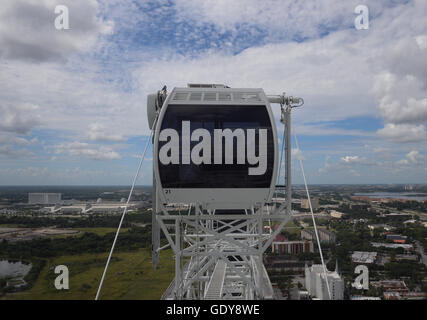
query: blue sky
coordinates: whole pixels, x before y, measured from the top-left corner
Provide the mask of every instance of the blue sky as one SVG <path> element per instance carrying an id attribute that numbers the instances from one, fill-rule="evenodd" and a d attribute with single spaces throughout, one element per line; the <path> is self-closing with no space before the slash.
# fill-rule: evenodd
<path id="1" fill-rule="evenodd" d="M 293 128 L 298 136 L 301 151 L 294 149 L 295 159 L 303 156 L 308 183 L 427 183 L 427 26 L 425 22 L 426 2 L 422 0 L 378 0 L 374 1 L 332 0 L 315 1 L 275 0 L 207 0 L 203 1 L 175 0 L 157 1 L 115 0 L 4 0 L 0 8 L 0 151 L 0 185 L 130 184 L 149 133 L 146 115 L 146 95 L 166 85 L 171 88 L 193 82 L 224 83 L 232 87 L 262 87 L 269 94 L 285 93 L 304 97 L 306 105 L 293 111 Z M 60 3 L 69 7 L 70 30 L 54 29 L 55 7 Z M 368 30 L 356 30 L 354 8 L 363 3 L 369 8 L 370 26 Z M 148 156 L 138 183 L 151 184 L 152 156 Z M 302 183 L 298 162 L 294 161 L 294 183 Z"/>

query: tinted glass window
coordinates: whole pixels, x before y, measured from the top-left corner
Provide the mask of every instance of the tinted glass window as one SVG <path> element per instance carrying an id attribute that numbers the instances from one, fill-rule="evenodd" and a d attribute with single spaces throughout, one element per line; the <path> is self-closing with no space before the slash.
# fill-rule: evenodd
<path id="1" fill-rule="evenodd" d="M 191 122 L 190 128 L 191 132 L 199 128 L 203 128 L 209 131 L 211 135 L 211 164 L 204 164 L 196 165 L 191 160 L 189 164 L 182 164 L 182 139 L 180 139 L 180 164 L 171 164 L 165 165 L 158 161 L 160 177 L 163 188 L 269 188 L 272 176 L 274 163 L 274 146 L 273 135 L 269 115 L 265 106 L 229 106 L 219 105 L 215 106 L 197 105 L 186 106 L 180 105 L 169 105 L 161 125 L 161 130 L 169 128 L 176 130 L 181 138 L 183 120 Z M 234 130 L 240 128 L 244 130 L 247 137 L 246 129 L 255 129 L 255 154 L 259 156 L 259 138 L 258 129 L 267 129 L 267 168 L 264 174 L 258 175 L 248 175 L 248 169 L 255 166 L 248 163 L 246 140 L 245 144 L 245 164 L 237 164 L 237 139 L 233 138 L 233 164 L 225 164 L 225 145 L 223 141 L 222 164 L 214 164 L 214 129 L 228 129 Z M 191 141 L 190 148 L 192 149 L 200 141 Z M 159 149 L 169 141 L 159 141 Z"/>

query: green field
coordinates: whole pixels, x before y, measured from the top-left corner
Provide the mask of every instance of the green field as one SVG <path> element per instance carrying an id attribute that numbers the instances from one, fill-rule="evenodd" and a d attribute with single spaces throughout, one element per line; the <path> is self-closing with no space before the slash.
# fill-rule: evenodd
<path id="1" fill-rule="evenodd" d="M 159 299 L 174 277 L 174 259 L 172 250 L 166 250 L 161 252 L 159 265 L 157 270 L 153 270 L 150 251 L 146 249 L 131 252 L 114 252 L 99 299 L 129 299 L 133 300 L 144 299 Z M 90 300 L 94 299 L 102 274 L 108 253 L 101 254 L 87 254 L 57 257 L 48 261 L 31 290 L 6 295 L 6 299 L 55 299 L 72 300 L 79 299 Z M 57 290 L 54 286 L 54 279 L 58 276 L 53 272 L 56 265 L 66 265 L 69 270 L 69 290 Z"/>
<path id="2" fill-rule="evenodd" d="M 94 233 L 100 236 L 104 236 L 105 234 L 112 233 L 116 233 L 117 229 L 118 228 L 100 227 L 95 227 L 93 228 L 75 228 L 75 229 L 83 232 Z M 120 231 L 120 233 L 126 232 L 130 229 L 128 228 L 121 228 Z"/>
<path id="3" fill-rule="evenodd" d="M 0 224 L 0 228 L 21 228 L 22 226 L 18 224 Z"/>
<path id="4" fill-rule="evenodd" d="M 282 231 L 285 231 L 291 234 L 299 235 L 301 231 L 301 227 L 297 226 L 294 222 L 295 221 L 291 220 L 283 227 Z"/>

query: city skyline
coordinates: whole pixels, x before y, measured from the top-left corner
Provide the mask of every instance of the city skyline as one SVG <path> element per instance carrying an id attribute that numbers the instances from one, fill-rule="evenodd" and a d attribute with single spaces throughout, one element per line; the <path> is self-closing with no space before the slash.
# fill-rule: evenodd
<path id="1" fill-rule="evenodd" d="M 204 1 L 202 5 L 188 0 L 152 1 L 113 1 L 99 0 L 59 1 L 5 0 L 0 10 L 0 105 L 0 185 L 130 185 L 149 133 L 146 112 L 146 95 L 162 88 L 184 87 L 189 83 L 223 83 L 232 87 L 263 88 L 267 94 L 287 93 L 305 98 L 305 105 L 293 111 L 293 125 L 302 150 L 293 150 L 293 184 L 302 184 L 302 178 L 296 160 L 302 156 L 309 184 L 421 184 L 427 181 L 427 136 L 425 126 L 427 122 L 427 26 L 424 22 L 425 2 L 419 0 L 391 1 L 364 1 L 369 10 L 370 24 L 369 30 L 357 30 L 354 25 L 356 1 L 305 1 L 298 4 L 294 1 L 246 1 L 244 7 L 241 1 Z M 70 30 L 55 30 L 55 9 L 60 3 L 69 7 Z M 151 147 L 137 185 L 150 185 L 152 177 Z M 275 113 L 280 140 L 282 128 L 277 107 Z"/>

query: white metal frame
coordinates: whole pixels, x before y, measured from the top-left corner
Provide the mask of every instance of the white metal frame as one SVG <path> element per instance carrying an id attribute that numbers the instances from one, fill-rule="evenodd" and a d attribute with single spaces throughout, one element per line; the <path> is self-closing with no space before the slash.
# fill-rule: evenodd
<path id="1" fill-rule="evenodd" d="M 245 214 L 216 215 L 215 210 L 203 203 L 197 202 L 190 203 L 188 212 L 184 214 L 179 212 L 173 211 L 165 206 L 165 198 L 160 186 L 158 172 L 156 168 L 158 162 L 154 160 L 153 203 L 152 235 L 153 239 L 153 267 L 157 266 L 160 250 L 170 246 L 175 254 L 175 278 L 163 295 L 162 299 L 205 299 L 213 297 L 219 299 L 273 299 L 273 290 L 267 273 L 263 263 L 263 254 L 283 227 L 291 218 L 291 183 L 290 116 L 292 99 L 281 95 L 266 97 L 270 103 L 280 103 L 282 111 L 282 121 L 286 127 L 286 165 L 285 169 L 286 189 L 286 202 L 271 211 L 265 207 L 266 203 L 258 204 L 254 203 L 249 209 L 245 207 Z M 276 159 L 272 187 L 269 194 L 269 200 L 275 188 L 278 168 Z M 279 222 L 278 228 L 264 232 L 264 223 Z M 160 248 L 160 230 L 166 237 L 168 244 Z M 157 152 L 156 143 L 153 151 L 155 160 Z M 208 289 L 213 287 L 221 289 L 216 289 L 214 294 Z M 160 112 L 159 124 L 165 110 Z M 273 125 L 275 138 L 277 142 L 276 129 Z M 277 147 L 275 143 L 275 156 L 277 159 Z M 164 104 L 173 96 L 169 95 Z M 159 127 L 155 131 L 158 136 Z"/>

